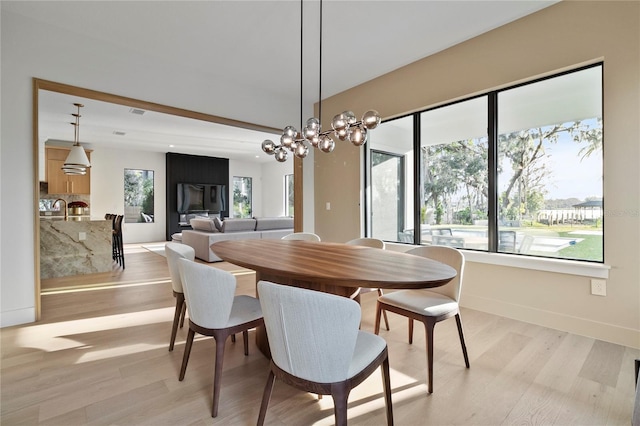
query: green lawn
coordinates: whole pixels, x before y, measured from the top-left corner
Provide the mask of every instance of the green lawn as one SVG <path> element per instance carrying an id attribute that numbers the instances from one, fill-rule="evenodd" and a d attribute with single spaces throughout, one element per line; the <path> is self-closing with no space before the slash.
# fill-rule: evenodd
<path id="1" fill-rule="evenodd" d="M 513 230 L 525 235 L 553 237 L 574 238 L 579 241 L 575 244 L 556 252 L 540 252 L 530 251 L 528 254 L 546 257 L 595 261 L 603 261 L 603 244 L 602 227 L 597 227 L 593 225 L 555 225 L 549 226 L 544 224 L 525 222 L 525 226 L 517 228 L 500 228 L 503 230 Z M 473 230 L 481 232 L 486 231 L 486 227 L 478 226 L 466 226 L 465 225 L 443 225 L 443 227 L 450 227 L 459 230 Z"/>
<path id="2" fill-rule="evenodd" d="M 603 235 L 582 235 L 570 234 L 567 232 L 560 232 L 558 236 L 567 237 L 573 237 L 582 238 L 583 240 L 574 245 L 561 250 L 559 253 L 559 257 L 565 258 L 598 261 L 603 261 Z"/>
<path id="3" fill-rule="evenodd" d="M 557 258 L 599 261 L 603 261 L 603 243 L 602 228 L 591 225 L 555 225 L 549 226 L 541 224 L 535 224 L 531 227 L 518 228 L 518 231 L 531 235 L 540 236 L 556 236 L 560 237 L 582 239 L 575 244 L 563 249 L 556 253 L 531 253 L 534 254 Z M 592 234 L 599 230 L 600 234 Z M 579 233 L 583 231 L 586 233 Z"/>

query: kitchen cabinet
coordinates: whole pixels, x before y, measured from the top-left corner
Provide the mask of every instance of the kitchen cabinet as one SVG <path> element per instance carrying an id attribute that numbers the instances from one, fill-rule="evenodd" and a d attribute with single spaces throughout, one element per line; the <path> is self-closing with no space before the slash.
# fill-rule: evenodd
<path id="1" fill-rule="evenodd" d="M 61 169 L 69 153 L 69 149 L 56 147 L 46 147 L 46 173 L 48 185 L 48 194 L 90 194 L 90 167 L 87 171 L 86 175 L 66 175 Z M 87 150 L 87 155 L 90 160 L 90 151 Z"/>

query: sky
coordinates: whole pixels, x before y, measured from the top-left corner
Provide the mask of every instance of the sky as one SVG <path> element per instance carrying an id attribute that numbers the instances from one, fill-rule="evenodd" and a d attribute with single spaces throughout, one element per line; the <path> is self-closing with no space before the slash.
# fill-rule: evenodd
<path id="1" fill-rule="evenodd" d="M 557 143 L 544 142 L 546 156 L 544 160 L 547 170 L 545 178 L 546 192 L 545 199 L 556 199 L 577 198 L 583 201 L 588 197 L 602 198 L 603 188 L 602 175 L 602 152 L 597 152 L 582 160 L 578 152 L 588 144 L 574 142 L 569 134 L 562 132 L 559 137 Z M 498 184 L 501 192 L 505 190 L 513 171 L 509 169 L 499 175 Z"/>

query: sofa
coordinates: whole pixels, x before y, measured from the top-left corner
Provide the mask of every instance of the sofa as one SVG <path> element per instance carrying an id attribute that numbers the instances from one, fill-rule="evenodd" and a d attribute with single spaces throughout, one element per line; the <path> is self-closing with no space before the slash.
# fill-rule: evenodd
<path id="1" fill-rule="evenodd" d="M 193 230 L 182 230 L 181 242 L 192 247 L 195 251 L 196 258 L 209 262 L 217 262 L 222 261 L 209 247 L 218 241 L 249 239 L 279 239 L 293 232 L 293 217 L 273 217 L 238 219 L 230 218 L 222 220 L 217 217 L 213 218 L 194 218 L 189 221 Z"/>

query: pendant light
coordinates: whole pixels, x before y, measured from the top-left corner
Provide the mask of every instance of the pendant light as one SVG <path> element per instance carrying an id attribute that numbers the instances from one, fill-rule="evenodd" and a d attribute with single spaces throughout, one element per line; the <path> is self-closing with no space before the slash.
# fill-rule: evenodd
<path id="1" fill-rule="evenodd" d="M 91 165 L 84 149 L 79 142 L 79 128 L 80 108 L 84 106 L 84 105 L 77 103 L 73 103 L 77 108 L 77 113 L 72 114 L 75 118 L 75 122 L 70 123 L 74 126 L 74 143 L 62 168 L 65 174 L 70 175 L 86 175 L 86 169 L 91 167 Z"/>

